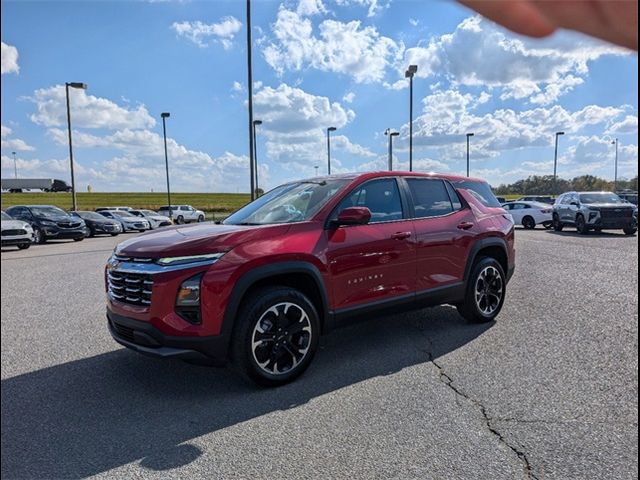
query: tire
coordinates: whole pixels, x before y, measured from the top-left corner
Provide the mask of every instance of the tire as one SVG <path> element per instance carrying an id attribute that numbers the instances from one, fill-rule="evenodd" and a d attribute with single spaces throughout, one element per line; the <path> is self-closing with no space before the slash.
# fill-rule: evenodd
<path id="1" fill-rule="evenodd" d="M 637 225 L 633 225 L 623 228 L 623 231 L 625 235 L 630 235 L 628 236 L 635 235 L 637 231 Z"/>
<path id="2" fill-rule="evenodd" d="M 304 294 L 292 288 L 286 287 L 269 287 L 253 292 L 243 308 L 239 310 L 231 342 L 231 359 L 233 368 L 246 378 L 263 386 L 273 387 L 285 384 L 293 380 L 303 373 L 311 362 L 318 346 L 320 331 L 320 322 L 315 306 Z M 296 328 L 296 333 L 288 334 L 289 328 Z M 257 337 L 263 338 L 253 344 Z"/>
<path id="3" fill-rule="evenodd" d="M 17 245 L 20 250 L 24 250 L 30 248 L 31 244 L 32 243 L 22 243 L 24 244 L 19 244 Z"/>
<path id="4" fill-rule="evenodd" d="M 552 228 L 553 226 L 553 222 L 544 222 L 543 225 L 544 228 L 548 230 Z"/>
<path id="5" fill-rule="evenodd" d="M 181 215 L 176 218 L 176 224 L 178 224 L 180 225 L 185 223 L 184 217 Z"/>
<path id="6" fill-rule="evenodd" d="M 143 233 L 147 230 L 144 229 L 142 229 L 137 231 L 140 233 Z"/>
<path id="7" fill-rule="evenodd" d="M 85 237 L 81 237 L 79 238 L 74 238 L 73 241 L 75 242 L 79 242 L 83 241 Z"/>
<path id="8" fill-rule="evenodd" d="M 92 238 L 95 237 L 96 233 L 94 229 L 90 227 L 89 228 L 89 233 L 88 237 Z"/>
<path id="9" fill-rule="evenodd" d="M 603 231 L 602 227 L 595 227 L 594 230 L 595 232 L 600 233 Z"/>
<path id="10" fill-rule="evenodd" d="M 118 236 L 118 233 L 111 233 L 109 234 L 113 237 Z"/>
<path id="11" fill-rule="evenodd" d="M 578 232 L 582 235 L 587 235 L 589 232 L 589 228 L 587 224 L 583 215 L 579 214 L 576 218 L 576 228 Z"/>
<path id="12" fill-rule="evenodd" d="M 34 229 L 33 239 L 33 243 L 39 244 L 43 244 L 47 241 L 46 237 L 40 228 L 36 227 Z"/>
<path id="13" fill-rule="evenodd" d="M 465 298 L 463 303 L 456 306 L 460 315 L 470 322 L 475 323 L 485 323 L 493 321 L 500 312 L 504 302 L 506 291 L 506 277 L 503 269 L 499 262 L 495 259 L 490 257 L 482 257 L 476 261 L 471 271 L 465 290 Z"/>
<path id="14" fill-rule="evenodd" d="M 564 226 L 562 222 L 560 220 L 558 214 L 554 213 L 552 223 L 554 231 L 559 232 L 563 231 Z"/>
<path id="15" fill-rule="evenodd" d="M 533 217 L 529 216 L 525 216 L 522 221 L 522 224 L 525 229 L 535 229 L 536 223 Z"/>
<path id="16" fill-rule="evenodd" d="M 205 217 L 202 215 L 200 215 L 197 220 L 198 223 L 204 222 L 205 221 Z"/>

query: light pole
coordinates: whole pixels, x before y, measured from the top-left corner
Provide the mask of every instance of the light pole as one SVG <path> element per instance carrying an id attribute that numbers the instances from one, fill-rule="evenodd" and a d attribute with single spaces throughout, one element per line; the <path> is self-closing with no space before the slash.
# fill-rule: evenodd
<path id="1" fill-rule="evenodd" d="M 328 127 L 327 130 L 327 145 L 328 165 L 328 175 L 331 175 L 331 153 L 330 136 L 330 132 L 335 131 L 337 127 Z"/>
<path id="2" fill-rule="evenodd" d="M 388 136 L 388 166 L 389 172 L 393 170 L 392 163 L 393 153 L 392 155 L 393 143 L 393 137 L 399 135 L 399 132 L 395 132 L 393 131 L 389 128 L 387 128 L 384 134 Z"/>
<path id="3" fill-rule="evenodd" d="M 616 138 L 610 143 L 615 144 L 615 154 L 614 173 L 614 194 L 617 190 L 618 176 L 618 138 Z"/>
<path id="4" fill-rule="evenodd" d="M 258 167 L 257 152 L 256 131 L 256 127 L 264 123 L 260 120 L 255 120 L 252 122 L 253 128 L 253 135 L 254 157 L 254 165 L 255 185 L 256 197 L 258 196 L 257 192 L 259 187 L 258 184 Z"/>
<path id="5" fill-rule="evenodd" d="M 86 84 L 79 82 L 66 82 L 65 85 L 67 116 L 68 130 L 69 150 L 71 182 L 72 194 L 72 209 L 77 211 L 77 205 L 75 181 L 72 142 L 72 137 L 71 120 L 70 111 L 69 88 L 71 88 L 86 90 L 87 86 Z"/>
<path id="6" fill-rule="evenodd" d="M 252 47 L 251 14 L 251 0 L 246 0 L 246 13 L 247 45 L 247 77 L 248 81 L 247 85 L 248 97 L 249 136 L 250 170 L 250 187 L 251 191 L 250 195 L 251 201 L 255 200 L 255 176 L 254 169 L 255 165 L 254 158 L 254 136 L 253 113 L 253 106 L 252 91 L 253 87 L 252 74 Z"/>
<path id="7" fill-rule="evenodd" d="M 471 132 L 466 134 L 466 176 L 469 177 L 470 175 L 470 137 L 474 136 L 474 133 Z"/>
<path id="8" fill-rule="evenodd" d="M 16 152 L 14 151 L 12 151 L 13 158 L 14 164 L 14 178 L 17 179 L 17 167 Z"/>
<path id="9" fill-rule="evenodd" d="M 170 192 L 169 168 L 168 161 L 167 141 L 166 134 L 166 118 L 170 118 L 170 112 L 162 112 L 161 115 L 163 127 L 164 148 L 165 160 L 166 175 L 167 193 L 168 203 L 169 217 L 172 221 L 172 208 Z"/>
<path id="10" fill-rule="evenodd" d="M 317 178 L 318 174 L 319 166 L 315 165 L 317 166 L 314 166 L 315 170 L 315 175 Z"/>
<path id="11" fill-rule="evenodd" d="M 553 184 L 553 190 L 552 194 L 556 195 L 557 187 L 557 165 L 558 143 L 558 137 L 565 134 L 565 132 L 561 131 L 555 133 L 555 140 L 554 161 Z"/>
<path id="12" fill-rule="evenodd" d="M 418 69 L 417 65 L 410 65 L 405 73 L 405 78 L 409 78 L 410 86 L 409 118 L 410 116 L 409 123 L 409 171 L 412 171 L 413 164 L 412 159 L 412 147 L 413 125 L 413 78 Z"/>

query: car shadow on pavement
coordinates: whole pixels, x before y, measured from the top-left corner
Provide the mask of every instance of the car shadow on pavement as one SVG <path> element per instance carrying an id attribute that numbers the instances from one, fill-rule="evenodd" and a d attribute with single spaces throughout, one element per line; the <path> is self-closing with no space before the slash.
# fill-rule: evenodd
<path id="1" fill-rule="evenodd" d="M 90 476 L 139 460 L 141 467 L 156 471 L 166 470 L 190 463 L 204 453 L 198 447 L 183 442 L 276 411 L 290 409 L 329 392 L 378 376 L 394 374 L 404 368 L 428 362 L 471 342 L 490 328 L 492 324 L 474 325 L 463 320 L 452 307 L 444 306 L 400 315 L 390 316 L 356 324 L 337 330 L 324 338 L 315 360 L 307 372 L 295 382 L 276 389 L 264 389 L 248 384 L 227 369 L 194 366 L 177 361 L 155 360 L 121 349 L 2 380 L 2 478 L 73 478 Z"/>
<path id="2" fill-rule="evenodd" d="M 585 235 L 578 232 L 574 230 L 564 230 L 560 232 L 550 229 L 547 233 L 554 235 L 567 237 L 594 238 L 616 238 L 620 239 L 627 238 L 633 238 L 637 235 L 627 235 L 621 231 L 605 231 L 599 232 L 591 231 Z"/>

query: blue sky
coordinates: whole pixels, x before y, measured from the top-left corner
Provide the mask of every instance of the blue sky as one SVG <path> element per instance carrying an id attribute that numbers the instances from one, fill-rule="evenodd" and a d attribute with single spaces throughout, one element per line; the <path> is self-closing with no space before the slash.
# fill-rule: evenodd
<path id="1" fill-rule="evenodd" d="M 619 138 L 620 177 L 637 176 L 638 55 L 573 33 L 561 32 L 548 39 L 536 40 L 515 36 L 454 3 L 389 0 L 258 0 L 253 3 L 254 97 L 256 116 L 265 122 L 257 131 L 261 186 L 270 188 L 284 181 L 326 171 L 326 126 L 337 126 L 332 145 L 333 172 L 385 169 L 387 148 L 385 128 L 401 131 L 395 142 L 394 165 L 408 168 L 408 85 L 402 73 L 411 62 L 419 65 L 414 84 L 414 162 L 417 170 L 462 173 L 465 169 L 465 132 L 475 132 L 471 142 L 471 171 L 496 185 L 532 175 L 552 173 L 554 131 L 566 131 L 560 142 L 559 176 L 568 177 L 588 173 L 612 179 L 614 150 L 610 139 Z M 3 1 L 2 6 L 2 178 L 13 176 L 15 150 L 19 176 L 69 178 L 63 82 L 76 81 L 88 83 L 88 91 L 72 90 L 71 97 L 78 188 L 105 191 L 163 191 L 164 180 L 161 111 L 172 112 L 167 124 L 172 183 L 175 191 L 248 191 L 248 154 L 246 96 L 246 38 L 244 1 L 69 2 Z"/>

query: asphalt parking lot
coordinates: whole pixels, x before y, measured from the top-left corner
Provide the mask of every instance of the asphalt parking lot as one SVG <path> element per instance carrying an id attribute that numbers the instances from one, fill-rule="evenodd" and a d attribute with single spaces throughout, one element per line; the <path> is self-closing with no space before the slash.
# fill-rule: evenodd
<path id="1" fill-rule="evenodd" d="M 469 325 L 451 307 L 441 307 L 359 323 L 326 336 L 312 366 L 297 382 L 275 390 L 256 389 L 227 371 L 147 358 L 121 348 L 110 338 L 105 324 L 102 267 L 120 237 L 35 246 L 26 251 L 4 250 L 1 255 L 2 439 L 2 478 L 68 478 L 93 476 L 115 478 L 435 478 L 633 479 L 638 477 L 638 239 L 615 233 L 583 237 L 571 232 L 517 231 L 517 267 L 503 311 L 494 325 Z"/>

